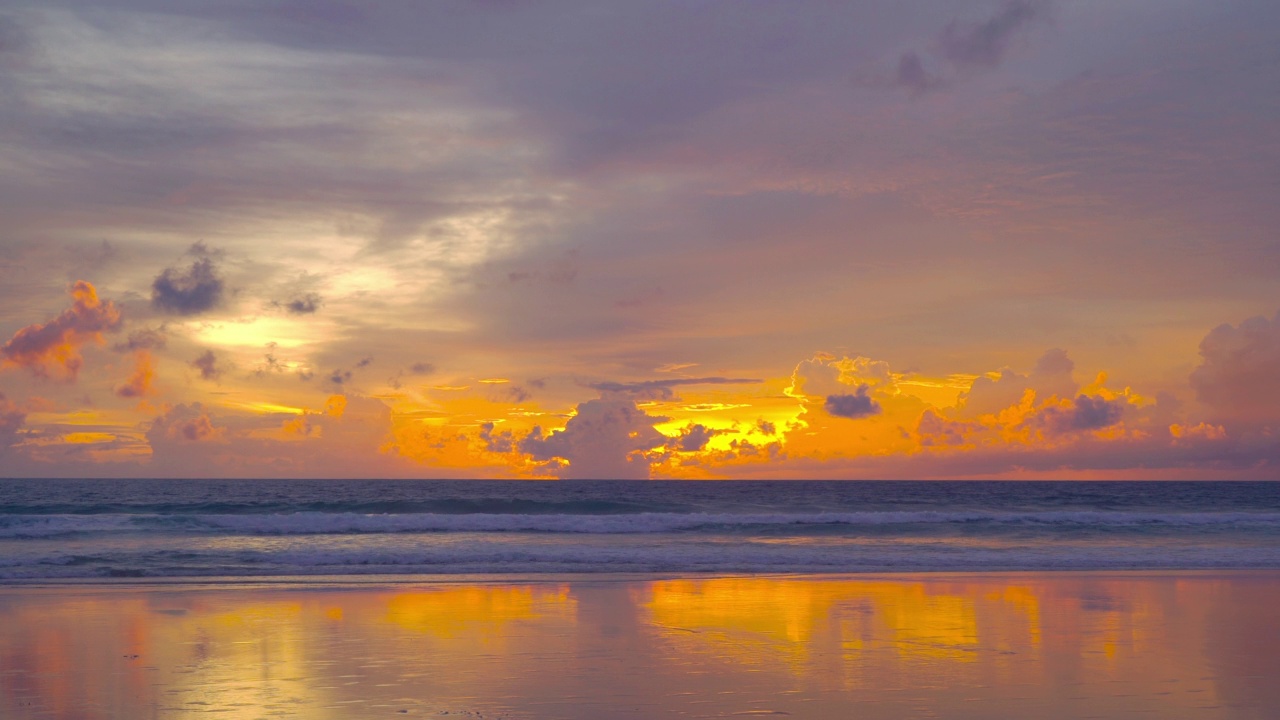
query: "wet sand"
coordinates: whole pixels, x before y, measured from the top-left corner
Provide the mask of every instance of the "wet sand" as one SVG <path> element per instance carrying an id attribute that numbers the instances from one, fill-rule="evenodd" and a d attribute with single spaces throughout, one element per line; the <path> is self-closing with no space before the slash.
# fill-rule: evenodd
<path id="1" fill-rule="evenodd" d="M 568 719 L 789 716 L 803 718 L 1247 718 L 1280 718 L 1280 572 L 1247 572 L 930 574 L 867 576 L 640 578 L 562 577 L 221 583 L 19 585 L 0 587 L 0 718 L 351 718 L 442 717 Z"/>

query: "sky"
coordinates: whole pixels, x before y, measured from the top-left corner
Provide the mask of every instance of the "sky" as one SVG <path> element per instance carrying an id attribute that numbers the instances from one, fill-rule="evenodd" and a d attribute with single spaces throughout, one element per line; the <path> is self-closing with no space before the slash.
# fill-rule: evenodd
<path id="1" fill-rule="evenodd" d="M 0 11 L 0 476 L 29 477 L 803 478 L 1280 479 L 1280 4 L 1267 0 L 548 1 L 8 0 Z"/>

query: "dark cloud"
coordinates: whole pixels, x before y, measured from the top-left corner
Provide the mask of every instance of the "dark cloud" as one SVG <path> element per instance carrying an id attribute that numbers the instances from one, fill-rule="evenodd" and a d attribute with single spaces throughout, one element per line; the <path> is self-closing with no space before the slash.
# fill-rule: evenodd
<path id="1" fill-rule="evenodd" d="M 589 384 L 586 386 L 603 393 L 621 395 L 644 399 L 669 399 L 674 396 L 673 388 L 678 386 L 703 385 L 751 384 L 763 382 L 759 379 L 747 378 L 703 377 L 699 378 L 682 378 L 624 383 L 610 381 Z"/>
<path id="2" fill-rule="evenodd" d="M 701 424 L 691 424 L 681 429 L 680 436 L 669 441 L 669 445 L 677 450 L 685 452 L 694 452 L 701 451 L 714 436 L 723 432 L 711 429 Z"/>
<path id="3" fill-rule="evenodd" d="M 199 371 L 201 378 L 205 380 L 218 380 L 222 374 L 222 370 L 218 365 L 218 358 L 212 350 L 207 350 L 202 354 L 190 362 L 190 365 Z"/>
<path id="4" fill-rule="evenodd" d="M 224 292 L 224 283 L 214 262 L 217 253 L 207 248 L 203 243 L 197 242 L 187 252 L 196 258 L 185 270 L 174 267 L 167 268 L 152 282 L 151 306 L 165 313 L 181 315 L 192 315 L 201 313 L 218 305 Z"/>
<path id="5" fill-rule="evenodd" d="M 167 343 L 167 335 L 164 328 L 146 328 L 132 332 L 128 336 L 126 342 L 116 343 L 112 348 L 118 352 L 130 352 L 143 349 L 150 350 L 163 349 Z"/>
<path id="6" fill-rule="evenodd" d="M 431 363 L 423 362 L 416 362 L 410 366 L 409 370 L 414 374 L 419 375 L 425 375 L 434 372 L 435 368 Z"/>
<path id="7" fill-rule="evenodd" d="M 1049 406 L 1035 416 L 1030 422 L 1042 426 L 1051 433 L 1063 434 L 1072 432 L 1101 429 L 1118 423 L 1123 417 L 1127 403 L 1122 399 L 1108 400 L 1100 396 L 1091 396 L 1082 394 L 1075 398 L 1070 407 Z"/>
<path id="8" fill-rule="evenodd" d="M 517 442 L 512 432 L 504 431 L 495 433 L 495 422 L 486 422 L 481 425 L 480 437 L 484 442 L 487 450 L 491 452 L 506 453 L 514 451 L 517 446 Z"/>
<path id="9" fill-rule="evenodd" d="M 329 374 L 328 379 L 333 385 L 341 386 L 350 381 L 353 377 L 353 374 L 351 370 L 335 369 Z"/>
<path id="10" fill-rule="evenodd" d="M 566 461 L 559 468 L 559 476 L 566 479 L 648 479 L 651 465 L 644 453 L 664 446 L 667 438 L 654 428 L 654 424 L 665 419 L 647 414 L 630 399 L 602 398 L 581 403 L 564 429 L 545 434 L 538 426 L 518 443 L 519 449 L 536 460 L 545 462 Z"/>
<path id="11" fill-rule="evenodd" d="M 48 323 L 30 325 L 19 330 L 0 349 L 5 365 L 24 367 L 40 377 L 49 377 L 51 372 L 69 381 L 75 380 L 83 363 L 79 350 L 85 343 L 100 342 L 102 333 L 118 331 L 122 323 L 121 311 L 110 301 L 100 301 L 93 285 L 85 281 L 77 281 L 70 289 L 73 305 Z"/>
<path id="12" fill-rule="evenodd" d="M 358 369 L 364 368 L 370 365 L 373 361 L 373 357 L 364 357 L 355 364 L 355 368 Z"/>
<path id="13" fill-rule="evenodd" d="M 1001 62 L 1014 36 L 1029 23 L 1042 15 L 1044 11 L 1043 5 L 1025 0 L 1008 0 L 997 14 L 982 23 L 970 26 L 955 20 L 945 28 L 939 37 L 939 45 L 943 56 L 958 66 L 995 67 Z"/>
<path id="14" fill-rule="evenodd" d="M 774 435 L 776 432 L 776 427 L 775 423 L 761 419 L 757 422 L 756 426 L 764 435 Z"/>
<path id="15" fill-rule="evenodd" d="M 1201 364 L 1191 373 L 1190 382 L 1198 399 L 1212 410 L 1216 420 L 1230 424 L 1265 425 L 1280 427 L 1280 312 L 1274 318 L 1256 317 L 1250 318 L 1235 326 L 1224 324 L 1211 331 L 1200 343 Z"/>
<path id="16" fill-rule="evenodd" d="M 918 94 L 943 87 L 957 74 L 973 70 L 983 70 L 995 68 L 1002 62 L 1014 38 L 1032 22 L 1045 14 L 1045 4 L 1024 0 L 1007 0 L 996 14 L 979 23 L 969 23 L 953 20 L 938 34 L 933 44 L 936 50 L 936 70 L 930 71 L 921 52 L 914 50 L 904 52 L 899 56 L 892 83 Z"/>
<path id="17" fill-rule="evenodd" d="M 267 343 L 267 351 L 263 357 L 263 361 L 254 372 L 256 376 L 261 377 L 270 373 L 283 373 L 286 369 L 285 365 L 280 360 L 274 352 L 278 346 L 275 342 Z M 309 376 L 302 379 L 306 380 L 310 379 Z"/>
<path id="18" fill-rule="evenodd" d="M 289 314 L 296 315 L 304 315 L 316 313 L 323 303 L 322 298 L 316 293 L 309 293 L 282 303 L 278 301 L 273 304 L 284 308 Z"/>
<path id="19" fill-rule="evenodd" d="M 824 403 L 824 408 L 829 414 L 840 417 L 855 419 L 873 416 L 879 414 L 883 408 L 869 396 L 870 387 L 866 384 L 861 384 L 854 394 L 835 394 L 827 396 Z"/>
<path id="20" fill-rule="evenodd" d="M 909 89 L 916 93 L 922 93 L 939 87 L 946 83 L 940 78 L 935 76 L 927 71 L 919 54 L 915 51 L 908 51 L 901 55 L 898 62 L 895 75 L 895 84 Z"/>

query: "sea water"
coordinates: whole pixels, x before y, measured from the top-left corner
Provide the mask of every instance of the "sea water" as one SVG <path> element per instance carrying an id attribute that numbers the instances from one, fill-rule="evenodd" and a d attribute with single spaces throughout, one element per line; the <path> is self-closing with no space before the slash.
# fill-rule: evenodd
<path id="1" fill-rule="evenodd" d="M 0 480 L 0 579 L 226 577 L 523 573 L 819 573 L 1024 570 L 1280 568 L 1280 482 L 661 482 L 377 481 L 291 480 Z"/>

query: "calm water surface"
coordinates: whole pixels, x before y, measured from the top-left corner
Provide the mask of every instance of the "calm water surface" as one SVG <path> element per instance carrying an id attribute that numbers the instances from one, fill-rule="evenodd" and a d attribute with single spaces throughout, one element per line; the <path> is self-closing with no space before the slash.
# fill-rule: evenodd
<path id="1" fill-rule="evenodd" d="M 851 718 L 1274 718 L 1280 716 L 1279 573 L 1278 572 L 1062 573 L 775 577 L 618 580 L 598 576 L 471 582 L 416 581 L 351 585 L 123 586 L 93 585 L 0 587 L 0 717 L 15 720 L 42 718 L 305 718 L 318 720 L 442 716 L 526 719 L 679 718 L 777 716 L 831 720 Z"/>

